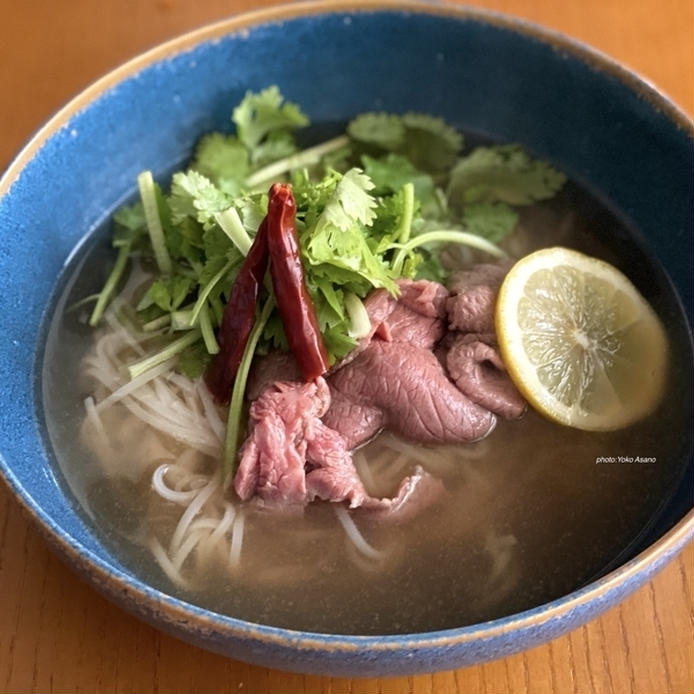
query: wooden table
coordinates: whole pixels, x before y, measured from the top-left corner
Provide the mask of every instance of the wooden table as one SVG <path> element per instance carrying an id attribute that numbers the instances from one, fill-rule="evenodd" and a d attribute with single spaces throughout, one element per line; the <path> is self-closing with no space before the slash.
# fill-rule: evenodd
<path id="1" fill-rule="evenodd" d="M 204 652 L 162 634 L 121 612 L 77 578 L 51 554 L 0 483 L 0 692 L 361 692 L 441 692 L 622 693 L 692 692 L 694 685 L 694 609 L 692 595 L 694 544 L 690 546 L 648 585 L 592 623 L 541 647 L 481 666 L 423 676 L 360 680 L 335 679 L 288 674 L 248 665 Z M 182 0 L 52 0 L 3 1 L 0 11 L 0 164 L 4 166 L 33 131 L 62 103 L 97 77 L 142 50 L 194 27 L 269 2 L 248 0 L 210 0 L 193 3 Z M 693 11 L 692 0 L 478 0 L 475 4 L 527 18 L 582 40 L 629 65 L 657 85 L 690 115 L 694 114 Z"/>

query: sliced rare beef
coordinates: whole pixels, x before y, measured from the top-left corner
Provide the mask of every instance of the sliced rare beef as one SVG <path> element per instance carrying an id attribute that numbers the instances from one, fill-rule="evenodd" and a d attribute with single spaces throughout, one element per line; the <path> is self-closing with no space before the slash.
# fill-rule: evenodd
<path id="1" fill-rule="evenodd" d="M 498 290 L 505 276 L 512 265 L 512 261 L 501 261 L 495 264 L 479 264 L 468 270 L 456 272 L 448 282 L 450 295 L 446 302 L 446 310 L 450 329 L 466 333 L 485 335 L 485 341 L 495 335 L 494 322 L 494 309 Z"/>
<path id="2" fill-rule="evenodd" d="M 384 428 L 386 421 L 385 411 L 376 406 L 354 401 L 331 386 L 331 404 L 324 420 L 331 426 L 340 421 L 339 429 L 347 447 L 351 450 L 367 443 L 372 439 Z"/>
<path id="3" fill-rule="evenodd" d="M 382 499 L 375 503 L 364 504 L 362 508 L 367 509 L 368 517 L 375 520 L 387 519 L 391 522 L 407 522 L 442 499 L 446 493 L 442 481 L 426 472 L 419 464 L 412 474 L 403 479 L 393 499 Z"/>
<path id="4" fill-rule="evenodd" d="M 397 299 L 384 290 L 374 290 L 363 302 L 372 324 L 369 333 L 360 339 L 355 349 L 331 369 L 326 380 L 319 378 L 315 383 L 302 383 L 295 362 L 289 354 L 273 353 L 255 360 L 248 386 L 251 432 L 241 451 L 241 462 L 233 484 L 242 500 L 255 496 L 269 504 L 304 504 L 316 498 L 332 501 L 347 501 L 351 507 L 363 507 L 376 516 L 405 517 L 440 496 L 442 485 L 420 469 L 404 480 L 393 498 L 375 499 L 368 495 L 352 463 L 350 451 L 370 440 L 385 427 L 411 441 L 426 443 L 461 443 L 481 439 L 494 429 L 497 414 L 508 418 L 519 417 L 526 405 L 507 376 L 497 351 L 493 320 L 495 297 L 510 264 L 482 265 L 453 276 L 450 295 L 440 283 L 400 280 Z"/>
<path id="5" fill-rule="evenodd" d="M 526 410 L 526 403 L 510 379 L 496 348 L 477 340 L 471 335 L 458 335 L 449 347 L 446 353 L 445 362 L 448 372 L 460 391 L 469 397 L 472 401 L 498 415 L 508 418 L 519 418 Z"/>
<path id="6" fill-rule="evenodd" d="M 256 356 L 253 361 L 246 387 L 246 398 L 252 402 L 269 386 L 276 382 L 283 381 L 303 381 L 299 368 L 293 356 L 288 352 L 282 352 L 277 350 L 264 355 Z"/>
<path id="7" fill-rule="evenodd" d="M 332 373 L 350 362 L 358 356 L 362 351 L 366 349 L 384 321 L 392 311 L 397 300 L 385 289 L 375 289 L 364 299 L 363 304 L 369 318 L 370 324 L 370 328 L 369 332 L 358 340 L 356 346 L 347 354 L 334 364 L 329 373 Z"/>
<path id="8" fill-rule="evenodd" d="M 404 279 L 397 282 L 400 293 L 396 298 L 384 289 L 373 290 L 364 301 L 364 306 L 370 319 L 371 329 L 368 334 L 360 339 L 356 347 L 330 370 L 335 371 L 353 360 L 368 347 L 374 337 L 391 342 L 407 342 L 426 349 L 432 349 L 445 333 L 446 301 L 448 293 L 443 285 L 425 280 L 414 281 Z"/>
<path id="9" fill-rule="evenodd" d="M 256 495 L 268 503 L 304 503 L 307 496 L 305 469 L 308 444 L 315 430 L 314 424 L 318 422 L 330 404 L 330 393 L 323 379 L 313 383 L 277 382 L 267 388 L 251 404 L 249 414 L 251 430 L 239 453 L 240 461 L 234 480 L 234 488 L 241 499 L 246 500 Z"/>
<path id="10" fill-rule="evenodd" d="M 494 414 L 474 403 L 453 384 L 433 352 L 405 343 L 391 343 L 375 340 L 351 362 L 330 376 L 331 389 L 355 405 L 379 409 L 383 414 L 383 426 L 407 439 L 424 443 L 452 443 L 478 440 L 489 434 L 497 422 Z M 332 429 L 337 430 L 352 448 L 364 442 L 356 439 L 353 433 L 355 418 L 345 418 L 345 407 L 330 408 L 323 420 Z"/>
<path id="11" fill-rule="evenodd" d="M 433 501 L 438 496 L 436 483 L 421 469 L 403 480 L 394 497 L 379 499 L 368 495 L 355 469 L 348 448 L 339 433 L 326 426 L 320 418 L 330 406 L 330 392 L 324 378 L 319 378 L 313 383 L 277 382 L 266 388 L 252 404 L 250 410 L 251 431 L 240 452 L 240 464 L 234 479 L 234 488 L 242 501 L 255 497 L 272 506 L 303 505 L 317 498 L 333 502 L 348 501 L 351 508 L 364 507 L 383 515 L 402 516 L 404 503 L 412 499 L 414 508 Z"/>

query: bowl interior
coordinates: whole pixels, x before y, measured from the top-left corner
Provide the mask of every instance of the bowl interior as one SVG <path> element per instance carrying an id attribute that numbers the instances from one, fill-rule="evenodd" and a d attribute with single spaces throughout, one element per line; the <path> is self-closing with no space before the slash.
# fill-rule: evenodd
<path id="1" fill-rule="evenodd" d="M 182 50 L 174 44 L 117 71 L 86 92 L 59 114 L 9 171 L 0 192 L 0 313 L 3 317 L 5 346 L 0 357 L 3 399 L 9 404 L 0 424 L 1 456 L 8 478 L 48 527 L 105 567 L 129 573 L 92 532 L 61 481 L 45 436 L 41 405 L 41 349 L 45 338 L 46 312 L 53 304 L 58 276 L 75 250 L 133 190 L 136 173 L 149 167 L 161 178 L 187 158 L 200 134 L 212 130 L 230 130 L 229 109 L 249 90 L 277 83 L 286 97 L 301 104 L 313 122 L 331 126 L 365 110 L 433 112 L 468 132 L 501 141 L 520 142 L 537 155 L 548 159 L 601 199 L 639 235 L 645 247 L 663 264 L 679 293 L 688 318 L 692 321 L 692 130 L 686 119 L 637 80 L 566 43 L 505 20 L 432 8 L 422 11 L 336 11 L 307 16 L 291 11 L 280 21 L 268 21 L 228 34 L 228 26 L 190 39 Z M 693 506 L 691 440 L 681 441 L 680 453 L 689 463 L 685 476 L 647 528 L 612 562 L 617 565 L 636 555 L 676 523 Z"/>

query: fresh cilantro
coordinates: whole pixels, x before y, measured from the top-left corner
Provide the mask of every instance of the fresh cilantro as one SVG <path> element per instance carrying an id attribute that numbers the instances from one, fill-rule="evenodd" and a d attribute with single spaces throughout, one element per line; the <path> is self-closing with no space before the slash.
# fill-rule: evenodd
<path id="1" fill-rule="evenodd" d="M 331 358 L 331 364 L 347 354 L 355 347 L 357 343 L 355 339 L 350 336 L 341 326 L 328 327 L 322 334 L 325 346 Z"/>
<path id="2" fill-rule="evenodd" d="M 374 193 L 380 196 L 386 196 L 391 193 L 398 193 L 406 183 L 410 182 L 414 185 L 415 195 L 422 205 L 428 202 L 434 194 L 434 181 L 430 175 L 419 170 L 413 165 L 409 159 L 401 155 L 390 153 L 382 157 L 376 158 L 363 154 L 362 159 L 365 172 L 371 179 L 375 187 Z"/>
<path id="3" fill-rule="evenodd" d="M 304 241 L 304 254 L 312 265 L 332 266 L 363 278 L 374 287 L 384 287 L 395 293 L 396 288 L 387 263 L 375 254 L 369 246 L 366 229 L 374 220 L 377 203 L 368 192 L 374 188 L 371 181 L 360 169 L 351 169 L 340 179 L 317 219 L 314 227 L 307 226 L 303 233 Z"/>
<path id="4" fill-rule="evenodd" d="M 190 217 L 186 217 L 177 225 L 172 224 L 170 229 L 167 230 L 166 237 L 166 245 L 170 255 L 174 260 L 181 261 L 185 261 L 191 266 L 198 265 L 204 261 L 203 249 L 204 249 L 202 225 L 197 222 L 197 220 Z"/>
<path id="5" fill-rule="evenodd" d="M 177 275 L 167 279 L 159 278 L 154 280 L 147 291 L 147 297 L 149 301 L 159 307 L 162 311 L 169 312 L 174 311 L 180 307 L 190 292 L 192 285 L 192 280 L 182 275 Z"/>
<path id="6" fill-rule="evenodd" d="M 212 133 L 201 138 L 196 148 L 195 157 L 190 167 L 207 178 L 223 192 L 232 195 L 238 195 L 244 187 L 244 183 L 249 171 L 249 153 L 245 146 L 240 142 L 236 136 L 217 133 Z"/>
<path id="7" fill-rule="evenodd" d="M 279 314 L 274 312 L 268 320 L 263 331 L 261 347 L 263 354 L 273 350 L 288 351 L 289 348 L 287 340 Z"/>
<path id="8" fill-rule="evenodd" d="M 347 131 L 352 139 L 372 150 L 377 149 L 400 154 L 407 158 L 412 166 L 428 171 L 437 172 L 446 170 L 453 164 L 463 144 L 463 137 L 443 120 L 430 115 L 410 112 L 400 116 L 383 113 L 368 113 L 358 116 L 348 124 Z"/>
<path id="9" fill-rule="evenodd" d="M 470 203 L 465 206 L 463 214 L 463 221 L 466 231 L 483 237 L 493 242 L 497 243 L 510 234 L 514 229 L 518 220 L 518 213 L 505 202 L 479 202 L 477 203 Z"/>
<path id="10" fill-rule="evenodd" d="M 351 138 L 387 151 L 398 151 L 404 144 L 406 131 L 401 117 L 385 113 L 365 113 L 358 116 L 348 124 L 347 131 Z"/>
<path id="11" fill-rule="evenodd" d="M 187 217 L 191 217 L 197 220 L 207 230 L 216 224 L 215 215 L 220 212 L 227 210 L 231 205 L 231 197 L 220 190 L 205 176 L 194 170 L 189 169 L 187 173 L 177 173 L 173 176 L 170 195 L 168 200 L 173 223 L 177 224 Z"/>
<path id="12" fill-rule="evenodd" d="M 265 137 L 276 131 L 289 130 L 308 125 L 308 120 L 296 104 L 284 100 L 277 86 L 271 86 L 258 93 L 247 92 L 241 103 L 233 110 L 232 119 L 236 126 L 238 138 L 246 147 L 249 151 L 253 152 Z"/>
<path id="13" fill-rule="evenodd" d="M 456 130 L 449 126 L 441 119 L 430 115 L 414 113 L 408 113 L 403 116 L 403 122 L 406 132 L 405 152 L 416 167 L 429 171 L 440 171 L 448 169 L 454 162 L 463 144 L 463 138 Z"/>
<path id="14" fill-rule="evenodd" d="M 187 347 L 179 354 L 176 365 L 178 370 L 184 375 L 193 380 L 201 377 L 204 373 L 211 359 L 211 355 L 208 352 L 203 341 L 200 340 Z"/>
<path id="15" fill-rule="evenodd" d="M 235 199 L 235 206 L 242 221 L 244 228 L 254 236 L 259 226 L 267 211 L 267 205 L 268 199 L 266 194 L 260 195 L 246 196 Z"/>
<path id="16" fill-rule="evenodd" d="M 331 198 L 324 207 L 321 217 L 318 222 L 316 231 L 320 232 L 322 228 L 331 225 L 343 231 L 349 231 L 356 221 L 367 226 L 373 222 L 375 215 L 374 209 L 377 203 L 369 193 L 374 187 L 373 181 L 359 169 L 355 168 L 347 172 L 340 180 Z"/>
<path id="17" fill-rule="evenodd" d="M 411 267 L 404 267 L 404 273 L 413 272 L 413 276 L 416 280 L 424 279 L 441 283 L 445 283 L 448 278 L 449 272 L 441 263 L 437 255 L 430 253 L 425 257 L 420 253 L 416 253 L 414 261 Z"/>
<path id="18" fill-rule="evenodd" d="M 254 167 L 258 167 L 263 166 L 275 161 L 288 157 L 296 152 L 296 146 L 293 138 L 291 134 L 285 131 L 275 131 L 269 133 L 267 137 L 263 143 L 257 145 L 251 152 L 251 160 Z"/>
<path id="19" fill-rule="evenodd" d="M 113 245 L 116 247 L 123 245 L 142 233 L 146 233 L 146 224 L 143 207 L 140 201 L 132 205 L 127 205 L 122 207 L 116 211 L 113 217 L 114 232 L 113 237 Z"/>
<path id="20" fill-rule="evenodd" d="M 518 145 L 479 147 L 461 156 L 464 140 L 456 130 L 436 116 L 411 112 L 403 114 L 367 113 L 356 116 L 341 135 L 298 151 L 293 133 L 309 122 L 297 105 L 285 100 L 276 85 L 256 93 L 248 92 L 232 114 L 234 134 L 211 133 L 200 138 L 188 169 L 174 174 L 166 196 L 147 171 L 139 176 L 140 202 L 120 209 L 114 216 L 112 242 L 118 253 L 89 321 L 96 325 L 122 277 L 129 258 L 137 252 L 157 265 L 145 294 L 138 293 L 137 318 L 144 331 L 175 330 L 177 336 L 158 353 L 137 363 L 131 373 L 139 373 L 178 354 L 177 369 L 191 378 L 201 377 L 217 345 L 214 332 L 222 320 L 225 304 L 244 257 L 267 210 L 269 185 L 277 180 L 291 180 L 297 210 L 296 223 L 306 284 L 331 363 L 349 352 L 369 321 L 361 302 L 373 288 L 382 287 L 396 294 L 398 277 L 425 278 L 445 283 L 449 266 L 440 259 L 463 244 L 497 257 L 505 255 L 495 244 L 514 231 L 518 217 L 516 207 L 550 198 L 563 184 L 566 177 L 545 162 L 530 158 Z M 287 339 L 267 286 L 262 291 L 264 308 L 259 311 L 232 396 L 227 459 L 236 449 L 246 376 L 254 351 L 288 350 Z"/>
<path id="21" fill-rule="evenodd" d="M 566 176 L 544 161 L 531 159 L 519 145 L 503 145 L 488 147 L 478 147 L 470 154 L 460 159 L 452 169 L 448 189 L 448 198 L 456 204 L 483 201 L 501 201 L 513 205 L 525 205 L 552 197 L 565 184 Z"/>

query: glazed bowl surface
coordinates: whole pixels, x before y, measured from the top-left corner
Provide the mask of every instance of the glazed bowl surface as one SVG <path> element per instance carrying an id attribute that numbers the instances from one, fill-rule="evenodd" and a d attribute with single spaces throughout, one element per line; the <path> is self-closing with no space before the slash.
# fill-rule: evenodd
<path id="1" fill-rule="evenodd" d="M 604 56 L 561 36 L 504 16 L 430 3 L 371 1 L 354 6 L 328 0 L 269 9 L 219 22 L 162 45 L 120 67 L 81 93 L 34 136 L 0 181 L 0 314 L 2 318 L 0 468 L 9 486 L 56 551 L 95 586 L 127 610 L 185 640 L 232 657 L 280 669 L 346 676 L 415 673 L 462 666 L 510 654 L 554 637 L 589 620 L 642 584 L 669 560 L 694 534 L 691 438 L 679 445 L 684 473 L 644 531 L 607 564 L 602 576 L 568 595 L 530 610 L 481 624 L 442 631 L 401 635 L 355 636 L 301 632 L 238 620 L 186 603 L 147 584 L 114 556 L 91 528 L 62 477 L 46 432 L 41 393 L 41 372 L 47 320 L 64 277 L 60 274 L 76 250 L 133 191 L 136 175 L 146 167 L 163 176 L 187 159 L 201 133 L 229 129 L 229 109 L 249 90 L 277 83 L 288 98 L 301 104 L 314 123 L 337 123 L 366 110 L 430 112 L 482 137 L 521 143 L 593 192 L 633 228 L 666 271 L 678 293 L 688 322 L 692 321 L 692 171 L 694 132 L 691 122 L 656 90 Z"/>

